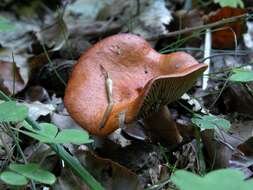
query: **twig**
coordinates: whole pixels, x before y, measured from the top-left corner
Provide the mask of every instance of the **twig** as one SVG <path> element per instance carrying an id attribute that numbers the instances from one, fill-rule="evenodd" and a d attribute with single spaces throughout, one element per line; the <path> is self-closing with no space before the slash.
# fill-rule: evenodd
<path id="1" fill-rule="evenodd" d="M 54 72 L 59 81 L 65 86 L 67 85 L 63 78 L 62 78 L 56 69 L 54 69 L 53 65 L 54 65 L 47 51 L 43 41 L 42 40 L 41 44 L 45 55 L 50 65 L 51 66 L 52 66 Z"/>
<path id="2" fill-rule="evenodd" d="M 199 62 L 204 62 L 205 60 L 213 58 L 213 57 L 222 56 L 230 55 L 231 56 L 245 56 L 248 54 L 244 53 L 235 53 L 237 52 L 233 53 L 227 52 L 229 53 L 223 53 L 213 54 L 208 57 L 206 57 L 202 59 L 199 60 Z"/>
<path id="3" fill-rule="evenodd" d="M 12 50 L 12 67 L 13 71 L 12 69 L 13 73 L 13 87 L 12 91 L 13 89 L 13 94 L 12 94 L 14 97 L 15 93 L 16 89 L 15 91 L 16 76 L 16 67 L 14 58 L 14 54 Z"/>
<path id="4" fill-rule="evenodd" d="M 105 190 L 104 189 L 98 181 L 84 168 L 78 160 L 67 152 L 61 145 L 55 144 L 49 144 L 50 147 L 55 151 L 57 155 L 67 163 L 74 172 L 74 173 L 80 177 L 82 181 L 86 183 L 90 188 L 90 189 L 103 190 Z M 40 130 L 41 128 L 39 124 L 31 119 L 32 118 L 27 117 L 25 120 L 28 124 L 32 126 L 32 128 L 36 130 Z M 0 90 L 0 99 L 2 99 L 6 101 L 10 101 L 11 99 Z"/>
<path id="5" fill-rule="evenodd" d="M 105 78 L 105 83 L 106 81 L 105 87 L 106 85 L 106 91 L 108 102 L 108 104 L 103 116 L 103 117 L 99 126 L 100 129 L 104 127 L 105 124 L 108 119 L 111 112 L 114 104 L 112 96 L 112 89 L 113 81 L 110 79 L 109 74 L 102 65 L 100 65 L 101 67 L 102 73 L 104 74 Z"/>
<path id="6" fill-rule="evenodd" d="M 229 76 L 225 81 L 222 87 L 220 92 L 216 98 L 211 105 L 210 104 L 209 110 L 214 107 L 214 106 L 217 102 L 221 96 L 227 85 L 229 81 Z"/>
<path id="7" fill-rule="evenodd" d="M 12 155 L 10 148 L 6 142 L 5 141 L 4 136 L 3 138 L 4 132 L 5 131 L 1 130 L 0 135 L 0 139 L 4 147 L 4 148 L 9 160 L 11 161 L 11 153 Z M 4 127 L 1 125 L 0 123 L 0 127 Z"/>
<path id="8" fill-rule="evenodd" d="M 234 22 L 241 20 L 246 19 L 252 16 L 251 14 L 246 14 L 248 13 L 232 17 L 225 19 L 212 23 L 204 25 L 188 28 L 182 29 L 184 30 L 179 30 L 165 34 L 160 34 L 156 36 L 152 36 L 152 37 L 147 39 L 147 40 L 152 41 L 156 40 L 170 37 L 183 34 L 188 33 L 199 30 L 204 30 L 210 28 L 219 27 L 217 26 L 222 26 L 222 25 Z"/>
<path id="9" fill-rule="evenodd" d="M 16 145 L 17 149 L 21 156 L 25 164 L 26 164 L 28 163 L 25 155 L 24 154 L 24 153 L 21 147 L 20 146 L 20 145 L 16 136 L 16 133 L 9 128 L 9 130 L 10 134 Z M 31 179 L 31 186 L 32 190 L 36 190 L 36 186 L 34 180 Z"/>

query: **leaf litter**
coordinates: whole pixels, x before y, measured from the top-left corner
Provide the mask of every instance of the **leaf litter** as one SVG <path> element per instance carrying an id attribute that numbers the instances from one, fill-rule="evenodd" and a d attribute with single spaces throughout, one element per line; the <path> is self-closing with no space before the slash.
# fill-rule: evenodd
<path id="1" fill-rule="evenodd" d="M 44 2 L 46 1 L 32 1 L 28 3 L 16 2 L 12 0 L 0 2 L 0 90 L 13 97 L 19 102 L 29 108 L 29 113 L 34 120 L 53 123 L 61 130 L 79 128 L 78 124 L 73 121 L 66 111 L 62 100 L 65 86 L 74 64 L 83 52 L 87 51 L 93 44 L 106 37 L 115 34 L 125 32 L 137 34 L 147 39 L 156 39 L 149 42 L 158 50 L 170 52 L 179 50 L 190 53 L 200 61 L 203 57 L 204 32 L 184 34 L 166 38 L 162 40 L 158 37 L 172 32 L 214 22 L 244 13 L 253 5 L 247 1 L 234 1 L 233 7 L 239 6 L 239 8 L 221 8 L 216 3 L 203 10 L 203 4 L 193 4 L 191 8 L 187 8 L 187 1 L 148 0 L 128 1 L 91 1 L 87 0 Z M 253 152 L 252 141 L 253 130 L 252 125 L 252 42 L 251 20 L 247 21 L 248 33 L 243 21 L 237 22 L 233 25 L 222 25 L 230 29 L 216 28 L 212 35 L 211 65 L 207 90 L 201 91 L 201 80 L 188 93 L 189 99 L 183 99 L 169 105 L 174 123 L 179 129 L 183 138 L 183 142 L 172 147 L 164 146 L 158 133 L 155 137 L 145 132 L 141 131 L 142 121 L 138 121 L 138 127 L 136 131 L 117 132 L 109 138 L 90 137 L 95 141 L 90 145 L 65 145 L 67 149 L 81 161 L 82 165 L 88 168 L 89 172 L 96 177 L 106 189 L 138 189 L 151 188 L 157 185 L 161 190 L 174 186 L 168 179 L 176 169 L 185 169 L 201 175 L 201 161 L 205 163 L 206 171 L 223 168 L 235 168 L 243 171 L 244 176 L 239 179 L 252 179 L 252 156 Z M 89 189 L 86 185 L 46 146 L 29 137 L 20 135 L 20 144 L 29 160 L 42 163 L 43 167 L 58 175 L 52 189 Z M 4 170 L 13 159 L 19 159 L 14 148 L 15 144 L 6 128 L 6 124 L 1 124 L 0 155 L 0 172 Z M 178 170 L 172 179 L 182 190 L 187 189 L 176 182 L 177 175 L 187 175 Z M 214 1 L 223 6 L 228 1 Z M 0 181 L 0 189 L 6 189 L 5 185 Z M 191 122 L 194 114 L 200 116 Z M 193 124 L 200 125 L 202 129 L 197 128 Z M 227 39 L 220 44 L 221 39 Z M 217 16 L 214 20 L 211 15 Z M 21 126 L 12 126 L 18 129 Z M 199 156 L 202 151 L 203 157 Z M 245 4 L 244 9 L 241 2 Z M 194 105 L 198 105 L 198 109 Z"/>

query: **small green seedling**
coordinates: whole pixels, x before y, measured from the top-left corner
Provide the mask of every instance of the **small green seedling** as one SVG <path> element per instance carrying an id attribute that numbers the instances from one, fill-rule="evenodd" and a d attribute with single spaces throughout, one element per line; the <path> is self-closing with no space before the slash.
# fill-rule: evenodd
<path id="1" fill-rule="evenodd" d="M 244 69 L 233 69 L 233 73 L 229 78 L 230 81 L 237 82 L 248 82 L 253 81 L 253 73 L 252 71 L 248 71 Z"/>
<path id="2" fill-rule="evenodd" d="M 29 180 L 33 180 L 40 183 L 51 185 L 56 181 L 56 177 L 51 172 L 41 169 L 39 165 L 37 164 L 32 163 L 28 164 L 10 164 L 9 166 L 9 170 L 5 171 L 0 174 L 0 179 L 7 184 L 14 186 L 22 186 L 26 185 L 29 181 Z"/>
<path id="3" fill-rule="evenodd" d="M 217 3 L 222 7 L 226 7 L 226 6 L 235 8 L 240 7 L 240 8 L 244 8 L 244 4 L 242 0 L 214 0 L 215 3 Z"/>
<path id="4" fill-rule="evenodd" d="M 15 29 L 15 25 L 11 23 L 5 18 L 1 16 L 0 17 L 0 33 L 1 31 L 6 32 L 7 31 L 11 31 Z"/>
<path id="5" fill-rule="evenodd" d="M 243 173 L 241 171 L 233 169 L 221 169 L 219 170 L 213 171 L 209 173 L 202 177 L 190 172 L 183 170 L 178 170 L 172 175 L 171 179 L 174 184 L 181 190 L 252 190 L 253 184 L 253 179 L 245 181 Z"/>
<path id="6" fill-rule="evenodd" d="M 18 105 L 17 106 L 15 101 L 8 101 L 0 104 L 0 122 L 7 122 L 5 123 L 14 122 L 16 123 L 22 121 L 27 117 L 28 113 L 28 108 L 24 106 Z"/>
<path id="7" fill-rule="evenodd" d="M 89 137 L 88 133 L 86 131 L 77 129 L 64 129 L 60 131 L 59 130 L 55 125 L 48 123 L 40 123 L 41 129 L 40 131 L 36 130 L 34 130 L 31 126 L 24 122 L 23 121 L 23 125 L 26 130 L 19 130 L 20 132 L 29 136 L 43 143 L 54 144 L 65 144 L 70 143 L 79 145 L 81 144 L 85 144 L 93 142 Z"/>
<path id="8" fill-rule="evenodd" d="M 195 114 L 193 118 L 191 119 L 192 123 L 196 125 L 198 127 L 202 129 L 211 129 L 222 128 L 226 130 L 228 130 L 229 129 L 231 124 L 230 123 L 228 120 L 221 118 L 218 117 L 213 115 L 206 115 L 200 116 L 202 115 Z"/>

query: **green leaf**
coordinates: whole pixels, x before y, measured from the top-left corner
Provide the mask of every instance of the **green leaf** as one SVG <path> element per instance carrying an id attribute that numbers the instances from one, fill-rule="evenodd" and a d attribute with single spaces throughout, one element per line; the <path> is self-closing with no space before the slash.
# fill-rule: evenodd
<path id="1" fill-rule="evenodd" d="M 235 69 L 234 68 L 233 73 L 230 77 L 229 79 L 230 81 L 239 82 L 246 82 L 253 81 L 253 73 L 252 71 L 248 71 L 243 69 Z"/>
<path id="2" fill-rule="evenodd" d="M 22 126 L 23 127 L 29 131 L 36 132 L 38 131 L 34 129 L 28 122 L 24 120 L 24 122 L 23 120 L 21 124 Z"/>
<path id="3" fill-rule="evenodd" d="M 214 0 L 215 3 L 217 3 L 222 7 L 227 7 L 225 6 L 231 7 L 238 8 L 236 7 L 244 8 L 244 4 L 242 0 Z"/>
<path id="4" fill-rule="evenodd" d="M 45 170 L 41 169 L 38 164 L 31 163 L 29 164 L 24 165 L 22 164 L 10 164 L 9 168 L 14 171 L 28 178 L 36 181 L 42 183 L 52 185 L 56 180 L 55 176 L 50 172 Z"/>
<path id="5" fill-rule="evenodd" d="M 237 189 L 244 190 L 252 190 L 253 182 L 253 180 L 250 180 L 244 181 L 244 177 L 242 172 L 238 170 L 232 169 L 221 169 L 219 170 L 213 171 L 209 173 L 203 177 L 198 176 L 190 172 L 182 170 L 178 170 L 172 175 L 171 179 L 174 184 L 181 190 L 214 190 L 212 189 L 219 190 L 239 190 Z"/>
<path id="6" fill-rule="evenodd" d="M 22 186 L 27 184 L 28 182 L 27 178 L 24 176 L 14 172 L 9 171 L 5 171 L 0 174 L 0 179 L 7 184 L 15 186 Z"/>
<path id="7" fill-rule="evenodd" d="M 228 120 L 211 115 L 206 115 L 202 116 L 198 115 L 191 119 L 192 123 L 196 125 L 197 127 L 205 129 L 213 129 L 217 127 L 220 127 L 227 130 L 228 129 L 230 128 L 230 122 Z"/>
<path id="8" fill-rule="evenodd" d="M 87 132 L 83 130 L 71 129 L 65 129 L 58 133 L 57 137 L 56 135 L 55 142 L 58 143 L 62 143 L 62 144 L 66 143 L 70 143 L 77 144 L 77 145 L 90 143 L 93 141 L 89 139 L 89 136 Z"/>
<path id="9" fill-rule="evenodd" d="M 7 19 L 1 16 L 0 17 L 0 32 L 3 31 L 10 31 L 15 29 L 15 25 L 11 24 Z"/>
<path id="10" fill-rule="evenodd" d="M 42 135 L 45 136 L 49 137 L 53 139 L 55 138 L 58 132 L 58 128 L 54 125 L 49 123 L 42 123 L 40 124 L 41 128 L 40 134 L 44 134 Z"/>
<path id="11" fill-rule="evenodd" d="M 33 129 L 32 129 L 24 123 L 24 127 L 29 131 L 19 130 L 20 132 L 29 136 L 43 143 L 47 143 L 52 144 L 52 143 L 57 144 L 64 144 L 71 143 L 79 145 L 81 144 L 85 144 L 93 142 L 89 137 L 88 133 L 87 132 L 83 130 L 73 129 L 65 129 L 59 132 L 58 133 L 58 129 L 55 125 L 48 123 L 44 123 L 40 124 L 41 128 L 40 132 Z"/>
<path id="12" fill-rule="evenodd" d="M 58 128 L 54 125 L 49 123 L 41 123 L 40 125 L 40 129 L 42 130 L 34 130 L 28 123 L 24 122 L 22 123 L 23 127 L 29 131 L 21 130 L 18 131 L 37 140 L 43 143 L 47 143 L 52 144 L 50 143 L 55 143 L 55 136 L 56 136 L 58 132 Z"/>
<path id="13" fill-rule="evenodd" d="M 63 148 L 63 146 L 54 144 L 50 144 L 50 146 L 55 153 L 70 166 L 71 169 L 79 176 L 81 180 L 87 184 L 90 189 L 103 190 L 104 190 L 103 186 L 89 173 L 85 167 L 83 167 L 81 163 L 74 157 Z M 32 126 L 34 130 L 39 130 L 40 128 L 39 124 L 38 123 L 34 121 L 28 116 L 25 120 L 25 122 Z M 0 90 L 0 99 L 2 99 L 6 101 L 10 101 L 11 99 Z"/>
<path id="14" fill-rule="evenodd" d="M 42 134 L 26 131 L 19 131 L 22 133 L 35 139 L 43 143 L 47 143 L 50 144 L 55 142 L 54 138 L 52 138 L 48 136 L 44 136 L 42 132 Z"/>
<path id="15" fill-rule="evenodd" d="M 8 102 L 1 103 L 0 106 L 0 122 L 18 122 L 22 121 L 27 117 L 28 113 L 28 108 L 24 106 L 20 105 L 21 106 L 15 105 L 17 104 L 13 101 L 6 101 Z"/>

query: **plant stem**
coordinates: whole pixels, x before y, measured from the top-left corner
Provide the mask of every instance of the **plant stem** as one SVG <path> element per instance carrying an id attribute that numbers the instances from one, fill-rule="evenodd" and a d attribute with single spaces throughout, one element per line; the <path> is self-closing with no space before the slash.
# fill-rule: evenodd
<path id="1" fill-rule="evenodd" d="M 244 19 L 248 19 L 246 18 L 252 17 L 252 14 L 246 14 L 248 13 L 232 17 L 225 19 L 223 19 L 219 21 L 212 23 L 204 25 L 197 26 L 189 28 L 184 28 L 186 29 L 179 30 L 165 34 L 158 35 L 147 39 L 147 40 L 152 41 L 154 40 L 166 38 L 174 36 L 183 34 L 188 33 L 199 30 L 205 30 L 205 29 L 217 27 L 226 24 L 238 21 Z"/>
<path id="2" fill-rule="evenodd" d="M 11 130 L 9 130 L 10 133 L 12 137 L 13 138 L 18 150 L 18 151 L 20 154 L 25 164 L 27 164 L 27 160 L 23 152 L 23 151 L 20 146 L 15 133 Z M 36 190 L 36 186 L 34 180 L 31 180 L 31 186 L 32 190 Z"/>
<path id="3" fill-rule="evenodd" d="M 61 145 L 53 144 L 49 144 L 49 145 L 56 153 L 59 157 L 67 163 L 74 172 L 75 173 L 81 178 L 81 180 L 87 184 L 91 190 L 104 190 L 104 189 L 99 182 L 97 182 L 95 178 L 83 167 L 79 161 L 68 153 Z M 29 124 L 36 130 L 40 130 L 40 128 L 39 124 L 31 119 L 31 118 L 28 117 L 24 120 Z M 0 90 L 0 99 L 2 99 L 6 101 L 11 101 L 11 99 Z"/>

